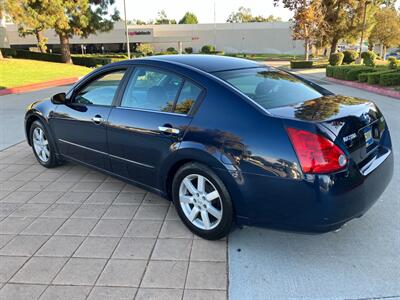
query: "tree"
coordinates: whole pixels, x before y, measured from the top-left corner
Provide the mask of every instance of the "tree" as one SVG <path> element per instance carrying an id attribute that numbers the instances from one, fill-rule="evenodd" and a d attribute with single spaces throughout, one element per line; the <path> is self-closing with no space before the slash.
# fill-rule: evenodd
<path id="1" fill-rule="evenodd" d="M 258 16 L 253 16 L 250 8 L 246 8 L 242 6 L 235 12 L 232 12 L 229 16 L 227 20 L 227 22 L 232 23 L 239 23 L 260 22 L 279 22 L 283 20 L 279 17 L 276 17 L 272 15 L 268 16 L 269 17 L 264 17 L 260 15 Z"/>
<path id="2" fill-rule="evenodd" d="M 196 15 L 195 14 L 190 12 L 186 12 L 186 13 L 183 17 L 179 22 L 179 24 L 198 24 L 198 20 Z"/>
<path id="3" fill-rule="evenodd" d="M 4 25 L 5 25 L 5 2 L 4 0 L 0 0 L 0 27 Z M 1 49 L 0 50 L 0 59 L 3 59 L 3 55 Z M 0 38 L 2 38 L 1 36 L 2 32 L 0 32 Z M 3 42 L 4 41 L 1 41 L 1 45 Z M 1 31 L 1 27 L 0 29 Z M 4 31 L 5 33 L 5 30 Z"/>
<path id="4" fill-rule="evenodd" d="M 166 13 L 165 10 L 162 10 L 158 12 L 158 17 L 155 21 L 155 24 L 159 25 L 160 24 L 176 24 L 176 20 L 174 19 L 170 19 L 168 18 Z"/>
<path id="5" fill-rule="evenodd" d="M 323 25 L 323 17 L 320 10 L 319 11 L 320 5 L 319 0 L 315 0 L 310 2 L 305 1 L 300 5 L 296 9 L 294 17 L 293 34 L 293 40 L 304 40 L 305 58 L 307 61 L 309 58 L 309 50 L 311 45 L 316 43 L 317 39 L 321 36 Z"/>
<path id="6" fill-rule="evenodd" d="M 60 44 L 62 59 L 63 62 L 70 63 L 72 62 L 70 53 L 69 40 L 74 35 L 86 38 L 89 34 L 94 34 L 98 31 L 108 31 L 112 29 L 114 22 L 120 19 L 118 10 L 114 9 L 112 13 L 108 12 L 108 7 L 114 4 L 114 0 L 37 0 L 40 1 L 49 1 L 48 9 L 54 12 L 53 17 L 53 22 L 52 26 L 58 35 L 60 40 Z"/>
<path id="7" fill-rule="evenodd" d="M 379 43 L 381 46 L 381 57 L 385 58 L 386 50 L 389 47 L 396 46 L 400 44 L 400 14 L 394 8 L 386 7 L 381 9 L 377 12 L 375 16 L 376 22 L 372 30 L 369 38 L 372 43 Z"/>
<path id="8" fill-rule="evenodd" d="M 18 25 L 18 31 L 20 36 L 24 37 L 28 35 L 34 35 L 37 40 L 37 45 L 41 53 L 45 53 L 47 50 L 46 43 L 48 39 L 43 36 L 43 31 L 51 27 L 53 18 L 52 14 L 52 10 L 48 6 L 50 5 L 49 1 L 21 0 L 6 0 L 6 8 L 13 22 Z"/>

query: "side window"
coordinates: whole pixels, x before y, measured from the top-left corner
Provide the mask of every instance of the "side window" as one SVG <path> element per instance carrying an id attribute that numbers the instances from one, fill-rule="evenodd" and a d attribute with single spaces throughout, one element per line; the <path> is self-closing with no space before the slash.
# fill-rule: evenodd
<path id="1" fill-rule="evenodd" d="M 116 72 L 109 73 L 91 82 L 78 92 L 74 99 L 74 103 L 82 104 L 87 105 L 111 105 L 119 84 L 123 77 L 125 70 L 115 71 Z"/>
<path id="2" fill-rule="evenodd" d="M 195 101 L 197 100 L 200 95 L 202 91 L 201 88 L 186 80 L 182 89 L 176 104 L 174 112 L 177 113 L 184 114 L 188 114 Z"/>
<path id="3" fill-rule="evenodd" d="M 122 107 L 126 107 L 158 111 L 171 112 L 178 93 L 181 87 L 183 80 L 182 78 L 173 74 L 152 68 L 140 67 L 135 70 L 125 91 L 121 104 Z"/>

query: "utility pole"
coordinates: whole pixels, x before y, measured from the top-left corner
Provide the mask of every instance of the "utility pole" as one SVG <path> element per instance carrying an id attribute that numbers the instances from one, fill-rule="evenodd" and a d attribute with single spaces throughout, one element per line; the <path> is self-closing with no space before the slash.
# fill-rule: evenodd
<path id="1" fill-rule="evenodd" d="M 130 46 L 129 39 L 128 26 L 127 22 L 126 7 L 126 0 L 123 1 L 124 6 L 124 10 L 125 26 L 126 40 L 127 50 L 127 54 L 129 60 L 131 58 L 130 53 Z"/>
<path id="2" fill-rule="evenodd" d="M 363 22 L 361 34 L 360 45 L 359 56 L 361 57 L 363 43 L 365 27 L 366 23 L 366 17 L 367 7 L 370 2 L 371 1 L 365 1 L 364 12 L 363 18 Z"/>

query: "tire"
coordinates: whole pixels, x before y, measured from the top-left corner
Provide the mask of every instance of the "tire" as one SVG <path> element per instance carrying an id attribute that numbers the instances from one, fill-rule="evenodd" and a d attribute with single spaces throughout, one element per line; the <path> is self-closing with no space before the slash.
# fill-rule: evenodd
<path id="1" fill-rule="evenodd" d="M 175 207 L 180 218 L 191 231 L 197 235 L 205 239 L 212 240 L 220 239 L 228 235 L 232 228 L 233 222 L 233 208 L 230 196 L 227 189 L 221 179 L 209 168 L 202 164 L 193 162 L 184 165 L 175 174 L 172 184 L 172 196 Z"/>
<path id="2" fill-rule="evenodd" d="M 54 144 L 54 140 L 46 128 L 43 123 L 37 120 L 33 122 L 30 128 L 29 133 L 30 140 L 33 152 L 38 162 L 43 166 L 47 168 L 53 168 L 57 166 L 62 163 L 57 158 Z M 43 134 L 43 138 L 39 137 L 41 132 Z"/>

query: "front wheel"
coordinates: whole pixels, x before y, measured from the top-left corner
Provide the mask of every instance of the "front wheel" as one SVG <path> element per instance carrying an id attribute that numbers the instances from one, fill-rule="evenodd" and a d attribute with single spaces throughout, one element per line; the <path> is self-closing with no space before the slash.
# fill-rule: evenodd
<path id="1" fill-rule="evenodd" d="M 190 230 L 199 236 L 206 239 L 213 240 L 219 239 L 227 235 L 231 231 L 233 220 L 233 208 L 229 193 L 221 180 L 210 168 L 198 163 L 189 163 L 180 168 L 173 179 L 172 190 L 173 201 L 176 209 L 181 219 Z"/>
<path id="2" fill-rule="evenodd" d="M 39 121 L 34 121 L 30 129 L 30 137 L 32 148 L 36 158 L 41 165 L 48 168 L 52 168 L 58 165 L 60 163 L 57 159 L 55 151 L 52 140 L 50 135 L 43 124 Z"/>

